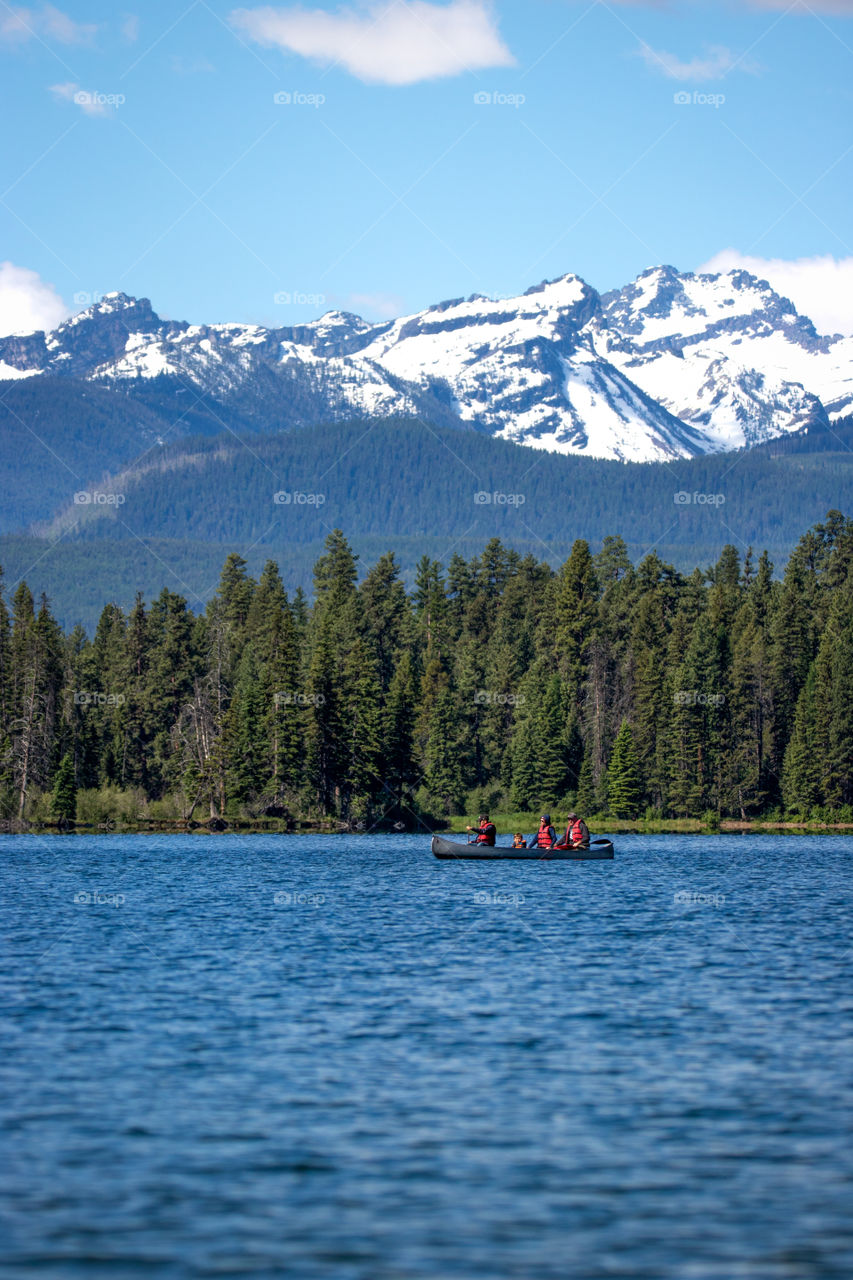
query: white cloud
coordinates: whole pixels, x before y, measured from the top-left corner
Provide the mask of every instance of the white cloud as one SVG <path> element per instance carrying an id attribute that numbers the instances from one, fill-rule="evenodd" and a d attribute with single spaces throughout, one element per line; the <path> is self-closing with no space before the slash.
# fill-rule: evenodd
<path id="1" fill-rule="evenodd" d="M 366 311 L 380 319 L 394 319 L 405 313 L 405 305 L 403 299 L 397 295 L 388 293 L 351 293 L 348 297 L 348 309 L 354 309 L 360 314 Z"/>
<path id="2" fill-rule="evenodd" d="M 338 63 L 362 81 L 392 85 L 404 85 L 479 69 L 514 65 L 515 59 L 501 39 L 486 0 L 454 0 L 445 6 L 420 0 L 387 5 L 380 0 L 367 10 L 344 9 L 332 14 L 322 10 L 260 8 L 235 10 L 230 16 L 231 23 L 257 43 L 282 49 L 327 65 Z"/>
<path id="3" fill-rule="evenodd" d="M 791 300 L 799 312 L 812 320 L 820 333 L 830 335 L 836 333 L 853 335 L 853 256 L 839 259 L 826 255 L 793 260 L 761 258 L 743 254 L 730 248 L 718 253 L 700 268 L 701 272 L 711 273 L 742 269 L 768 282 L 777 292 Z"/>
<path id="4" fill-rule="evenodd" d="M 0 262 L 0 334 L 25 333 L 40 329 L 51 330 L 69 316 L 69 310 L 52 284 L 45 283 L 36 272 L 16 265 L 9 261 Z"/>
<path id="5" fill-rule="evenodd" d="M 3 5 L 0 11 L 0 41 L 9 44 L 22 44 L 32 39 L 54 40 L 66 45 L 76 45 L 90 43 L 97 30 L 97 25 L 79 23 L 52 5 L 47 4 L 36 10 L 23 7 L 10 7 Z"/>
<path id="6" fill-rule="evenodd" d="M 139 15 L 129 14 L 124 17 L 121 26 L 121 32 L 123 40 L 128 44 L 132 44 L 136 42 L 139 36 L 140 22 Z"/>
<path id="7" fill-rule="evenodd" d="M 39 23 L 44 34 L 48 37 L 67 45 L 88 43 L 97 31 L 96 25 L 79 23 L 51 5 L 44 5 L 39 14 Z"/>
<path id="8" fill-rule="evenodd" d="M 688 61 L 681 60 L 676 55 L 663 51 L 657 51 L 644 42 L 640 48 L 639 53 L 649 67 L 675 80 L 692 82 L 722 79 L 731 71 L 735 69 L 754 74 L 759 70 L 756 63 L 741 56 L 724 46 L 709 46 L 703 56 L 697 56 Z"/>
<path id="9" fill-rule="evenodd" d="M 805 15 L 820 13 L 830 15 L 853 16 L 853 0 L 750 0 L 752 7 L 767 10 L 797 13 Z"/>
<path id="10" fill-rule="evenodd" d="M 110 116 L 125 100 L 124 95 L 108 94 L 97 91 L 84 90 L 75 82 L 65 82 L 50 86 L 50 91 L 57 100 L 70 102 L 77 106 L 88 116 Z"/>
<path id="11" fill-rule="evenodd" d="M 853 16 L 853 0 L 746 0 L 746 6 L 753 9 L 795 14 L 806 16 L 818 14 L 849 16 Z M 645 8 L 662 9 L 661 0 L 615 0 L 616 3 L 633 8 Z M 681 8 L 691 0 L 682 0 Z M 678 0 L 674 0 L 669 7 L 675 7 Z"/>

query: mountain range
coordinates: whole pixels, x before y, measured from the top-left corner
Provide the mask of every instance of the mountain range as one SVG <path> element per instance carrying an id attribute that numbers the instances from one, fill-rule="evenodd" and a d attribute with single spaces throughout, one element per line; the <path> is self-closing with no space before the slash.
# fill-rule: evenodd
<path id="1" fill-rule="evenodd" d="M 534 286 L 516 298 L 458 298 L 396 320 L 374 323 L 336 310 L 303 325 L 273 328 L 242 324 L 193 325 L 159 318 L 148 300 L 112 293 L 53 330 L 0 338 L 0 379 L 84 383 L 122 398 L 121 418 L 139 418 L 116 457 L 108 448 L 103 469 L 126 464 L 135 453 L 165 437 L 233 430 L 269 432 L 359 418 L 419 418 L 435 425 L 456 426 L 549 451 L 625 462 L 663 461 L 746 447 L 843 418 L 853 407 L 853 337 L 819 335 L 811 321 L 767 284 L 744 271 L 699 275 L 664 266 L 648 270 L 622 289 L 600 294 L 574 274 Z"/>
<path id="2" fill-rule="evenodd" d="M 574 275 L 536 286 L 517 298 L 454 300 L 398 320 L 375 324 L 338 311 L 301 326 L 195 325 L 159 318 L 147 300 L 111 293 L 55 330 L 0 337 L 0 558 L 10 590 L 21 577 L 50 597 L 63 624 L 93 626 L 105 601 L 129 605 L 137 588 L 150 597 L 166 585 L 198 603 L 210 595 L 227 552 L 240 551 L 257 573 L 268 556 L 277 559 L 289 588 L 311 586 L 311 566 L 331 528 L 343 528 L 368 565 L 387 548 L 396 550 L 408 583 L 421 556 L 477 555 L 490 536 L 556 565 L 580 536 L 598 547 L 609 534 L 623 535 L 635 561 L 653 549 L 684 572 L 715 561 L 724 543 L 768 549 L 779 566 L 802 530 L 834 508 L 853 510 L 853 338 L 823 336 L 765 283 L 745 273 L 689 275 L 661 266 L 618 291 L 600 295 Z"/>

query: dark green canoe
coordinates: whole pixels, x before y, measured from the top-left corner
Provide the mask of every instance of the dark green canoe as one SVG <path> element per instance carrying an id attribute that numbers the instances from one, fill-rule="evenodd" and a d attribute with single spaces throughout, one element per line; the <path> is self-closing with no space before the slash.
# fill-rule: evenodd
<path id="1" fill-rule="evenodd" d="M 538 847 L 522 849 L 499 845 L 492 846 L 452 842 L 436 835 L 432 839 L 432 851 L 435 857 L 441 859 L 464 859 L 493 860 L 502 859 L 547 861 L 562 860 L 580 861 L 585 860 L 607 860 L 614 858 L 614 847 L 612 841 L 602 838 L 591 841 L 589 849 L 561 849 L 544 850 Z"/>

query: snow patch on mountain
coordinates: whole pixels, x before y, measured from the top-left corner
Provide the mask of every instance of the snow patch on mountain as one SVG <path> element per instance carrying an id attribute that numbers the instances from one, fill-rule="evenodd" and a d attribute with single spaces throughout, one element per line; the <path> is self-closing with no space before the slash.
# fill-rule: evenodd
<path id="1" fill-rule="evenodd" d="M 260 430 L 364 416 L 421 416 L 426 420 L 456 422 L 510 440 L 554 451 L 625 460 L 660 460 L 749 446 L 853 410 L 853 338 L 824 337 L 766 282 L 740 269 L 722 274 L 691 274 L 663 265 L 645 272 L 624 288 L 601 296 L 575 274 L 543 282 L 515 298 L 455 298 L 393 321 L 370 323 L 351 313 L 335 310 L 309 323 L 276 329 L 244 324 L 191 325 L 158 318 L 148 300 L 110 293 L 51 332 L 0 338 L 0 379 L 65 375 L 113 384 L 132 395 L 160 379 L 157 395 L 193 393 L 216 406 L 224 422 L 235 404 Z"/>

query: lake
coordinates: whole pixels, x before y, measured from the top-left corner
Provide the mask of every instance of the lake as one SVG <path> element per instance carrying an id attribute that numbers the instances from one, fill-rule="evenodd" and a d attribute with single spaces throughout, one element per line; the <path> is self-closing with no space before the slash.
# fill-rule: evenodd
<path id="1" fill-rule="evenodd" d="M 3 991 L 3 1277 L 321 1277 L 336 1280 L 611 1280 L 848 1280 L 853 1273 L 853 1107 L 850 916 L 853 840 L 850 836 L 617 836 L 613 863 L 438 863 L 425 836 L 223 835 L 2 836 Z"/>

